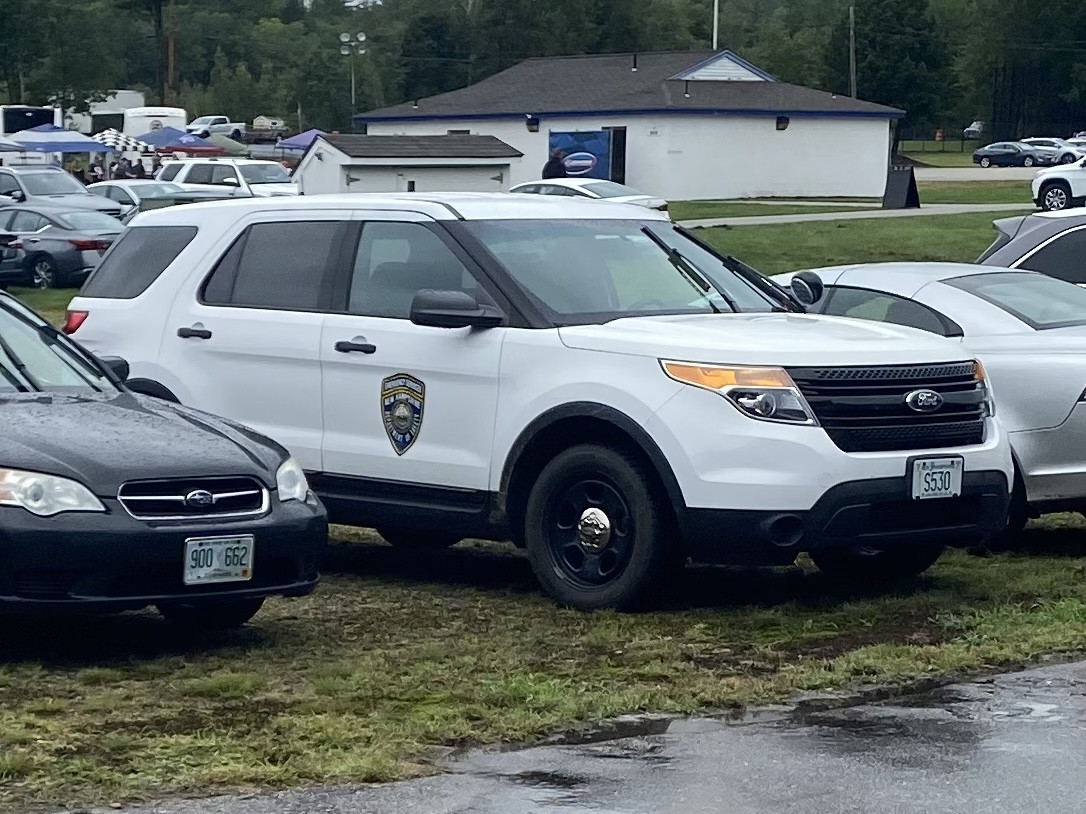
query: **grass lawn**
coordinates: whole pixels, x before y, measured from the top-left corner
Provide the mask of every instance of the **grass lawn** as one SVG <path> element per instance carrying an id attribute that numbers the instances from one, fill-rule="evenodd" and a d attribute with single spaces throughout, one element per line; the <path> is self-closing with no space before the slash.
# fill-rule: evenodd
<path id="1" fill-rule="evenodd" d="M 775 274 L 802 268 L 810 268 L 847 263 L 903 260 L 973 262 L 994 239 L 993 220 L 1013 213 L 978 214 L 819 222 L 760 226 L 720 227 L 698 230 L 698 235 L 719 249 L 740 258 L 766 274 Z"/>
<path id="2" fill-rule="evenodd" d="M 953 167 L 971 167 L 976 166 L 972 160 L 972 149 L 965 153 L 951 152 L 925 152 L 903 153 L 903 154 L 924 166 L 944 168 Z"/>
<path id="3" fill-rule="evenodd" d="M 20 298 L 55 326 L 63 325 L 67 305 L 79 290 L 72 288 L 38 290 L 40 289 L 11 287 L 9 293 Z"/>
<path id="4" fill-rule="evenodd" d="M 937 182 L 918 182 L 921 204 L 946 203 L 975 204 L 996 203 L 1022 203 L 1029 207 L 1033 206 L 1030 181 L 1003 181 Z"/>
<path id="5" fill-rule="evenodd" d="M 248 628 L 200 642 L 171 633 L 152 615 L 6 626 L 0 637 L 0 810 L 54 810 L 172 795 L 403 778 L 429 771 L 434 746 L 520 741 L 631 711 L 687 712 L 780 700 L 798 692 L 982 672 L 1052 654 L 1086 650 L 1086 562 L 1082 527 L 1040 535 L 1053 550 L 1043 556 L 950 554 L 928 575 L 887 594 L 843 593 L 817 574 L 795 568 L 761 571 L 698 569 L 686 573 L 672 605 L 657 613 L 627 615 L 562 611 L 540 595 L 525 559 L 498 547 L 455 550 L 423 559 L 355 538 L 336 546 L 326 581 L 311 599 L 271 602 Z"/>
<path id="6" fill-rule="evenodd" d="M 678 201 L 670 204 L 669 212 L 673 220 L 686 220 L 733 217 L 743 217 L 831 212 L 853 211 L 859 207 L 846 204 L 838 205 L 801 205 L 782 203 L 766 203 L 754 201 Z"/>

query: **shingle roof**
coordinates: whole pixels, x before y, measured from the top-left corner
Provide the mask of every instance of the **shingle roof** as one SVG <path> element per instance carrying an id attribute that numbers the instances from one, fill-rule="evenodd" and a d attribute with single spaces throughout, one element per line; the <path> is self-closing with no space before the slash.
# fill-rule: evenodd
<path id="1" fill-rule="evenodd" d="M 487 158 L 520 157 L 522 153 L 494 136 L 482 135 L 409 136 L 395 135 L 337 135 L 327 134 L 318 137 L 349 156 L 359 158 Z"/>
<path id="2" fill-rule="evenodd" d="M 491 117 L 619 112 L 688 113 L 707 112 L 775 115 L 856 116 L 899 118 L 905 113 L 894 108 L 777 81 L 735 81 L 683 80 L 675 77 L 716 56 L 715 52 L 689 51 L 529 59 L 473 85 L 409 103 L 384 108 L 355 116 L 357 122 L 434 118 Z"/>

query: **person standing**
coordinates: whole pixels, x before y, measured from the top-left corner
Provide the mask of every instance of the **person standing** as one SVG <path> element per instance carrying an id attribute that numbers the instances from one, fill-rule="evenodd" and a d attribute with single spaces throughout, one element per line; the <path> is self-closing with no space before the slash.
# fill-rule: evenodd
<path id="1" fill-rule="evenodd" d="M 544 166 L 542 173 L 542 178 L 547 179 L 564 178 L 568 177 L 564 162 L 565 155 L 562 150 L 555 150 L 551 155 L 549 159 Z"/>

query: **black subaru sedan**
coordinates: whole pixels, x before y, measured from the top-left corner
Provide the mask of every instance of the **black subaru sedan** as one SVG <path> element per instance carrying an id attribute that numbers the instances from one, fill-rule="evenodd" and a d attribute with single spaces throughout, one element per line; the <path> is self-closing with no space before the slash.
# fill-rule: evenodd
<path id="1" fill-rule="evenodd" d="M 313 591 L 327 537 L 326 513 L 296 462 L 278 444 L 248 429 L 204 413 L 133 394 L 123 384 L 128 365 L 121 359 L 98 360 L 7 294 L 0 296 L 0 612 L 40 610 L 110 612 L 155 606 L 168 620 L 200 630 L 236 626 L 248 621 L 270 595 L 300 596 Z"/>

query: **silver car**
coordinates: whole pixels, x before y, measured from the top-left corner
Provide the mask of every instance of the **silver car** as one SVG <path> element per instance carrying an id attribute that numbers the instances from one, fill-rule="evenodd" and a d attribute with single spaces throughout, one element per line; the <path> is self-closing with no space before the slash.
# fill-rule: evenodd
<path id="1" fill-rule="evenodd" d="M 1082 147 L 1060 138 L 1041 137 L 1022 138 L 1021 142 L 1027 144 L 1046 155 L 1045 164 L 1069 164 L 1086 157 L 1086 151 Z"/>
<path id="2" fill-rule="evenodd" d="M 957 339 L 984 364 L 996 402 L 996 415 L 1010 435 L 1016 468 L 1009 530 L 1018 532 L 1030 517 L 1053 511 L 1086 511 L 1086 289 L 1037 273 L 972 265 L 940 263 L 886 263 L 814 269 L 826 287 L 822 299 L 811 309 L 820 313 L 903 325 Z M 785 284 L 792 275 L 782 275 L 773 279 Z"/>
<path id="3" fill-rule="evenodd" d="M 1079 285 L 1086 285 L 1086 209 L 1075 209 L 1006 218 L 993 221 L 997 236 L 987 250 L 978 258 L 977 263 L 989 266 L 1013 268 L 1040 272 L 1059 279 Z"/>

